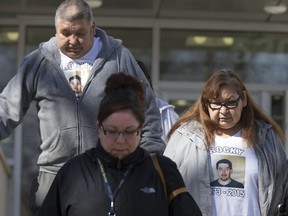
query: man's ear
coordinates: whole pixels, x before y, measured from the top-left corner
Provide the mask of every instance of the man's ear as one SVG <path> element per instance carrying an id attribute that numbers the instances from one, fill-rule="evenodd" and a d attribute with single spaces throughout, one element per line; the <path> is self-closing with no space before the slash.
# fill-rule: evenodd
<path id="1" fill-rule="evenodd" d="M 100 126 L 99 125 L 99 121 L 96 121 L 96 129 L 98 130 Z"/>
<path id="2" fill-rule="evenodd" d="M 93 35 L 96 35 L 96 22 L 94 20 L 92 24 Z"/>

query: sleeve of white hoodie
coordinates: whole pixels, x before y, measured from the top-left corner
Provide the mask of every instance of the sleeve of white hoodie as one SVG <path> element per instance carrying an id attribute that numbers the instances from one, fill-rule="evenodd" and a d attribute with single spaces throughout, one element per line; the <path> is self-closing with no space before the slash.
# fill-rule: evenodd
<path id="1" fill-rule="evenodd" d="M 161 122 L 162 126 L 163 134 L 162 138 L 165 142 L 167 145 L 167 136 L 169 132 L 169 131 L 173 125 L 179 118 L 178 114 L 175 112 L 174 107 L 173 105 L 167 104 L 169 103 L 159 98 L 156 99 L 158 110 L 159 108 L 161 118 Z"/>

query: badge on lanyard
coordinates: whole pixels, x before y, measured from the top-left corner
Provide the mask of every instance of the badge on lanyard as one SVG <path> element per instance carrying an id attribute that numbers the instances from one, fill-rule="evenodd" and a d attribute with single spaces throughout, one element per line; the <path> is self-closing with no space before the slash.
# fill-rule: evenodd
<path id="1" fill-rule="evenodd" d="M 116 216 L 116 214 L 114 206 L 114 201 L 117 194 L 120 189 L 127 178 L 129 174 L 132 169 L 132 164 L 130 164 L 130 165 L 122 177 L 122 178 L 118 186 L 114 192 L 112 192 L 112 190 L 109 184 L 107 176 L 103 165 L 100 159 L 98 158 L 97 157 L 97 161 L 101 171 L 103 182 L 104 180 L 104 185 L 107 193 L 111 201 L 111 207 L 109 213 L 108 211 L 108 216 Z"/>

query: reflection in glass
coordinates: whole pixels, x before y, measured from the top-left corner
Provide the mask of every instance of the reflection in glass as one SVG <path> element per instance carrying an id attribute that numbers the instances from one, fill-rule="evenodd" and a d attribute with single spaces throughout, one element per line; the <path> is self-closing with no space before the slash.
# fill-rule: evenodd
<path id="1" fill-rule="evenodd" d="M 182 99 L 172 99 L 174 100 L 169 100 L 169 104 L 170 104 L 176 107 L 174 108 L 176 109 L 174 109 L 179 116 L 180 116 L 190 108 L 196 101 L 192 100 Z"/>
<path id="2" fill-rule="evenodd" d="M 27 54 L 38 48 L 40 43 L 48 41 L 51 37 L 55 35 L 55 27 L 51 27 L 35 26 L 30 26 L 26 28 L 26 36 L 25 49 L 25 53 Z"/>
<path id="3" fill-rule="evenodd" d="M 218 32 L 185 30 L 162 29 L 161 33 L 160 68 L 160 80 L 171 81 L 194 81 L 192 82 L 206 81 L 212 72 L 219 69 L 228 67 L 235 70 L 243 81 L 249 83 L 287 84 L 288 80 L 288 40 L 285 34 L 267 33 L 222 32 Z"/>
<path id="4" fill-rule="evenodd" d="M 115 38 L 123 40 L 122 41 L 124 46 L 130 50 L 130 51 L 136 59 L 140 60 L 145 64 L 147 68 L 151 68 L 152 44 L 152 29 L 138 28 L 140 29 L 130 28 L 112 28 L 100 27 L 104 30 L 105 30 L 107 34 Z"/>

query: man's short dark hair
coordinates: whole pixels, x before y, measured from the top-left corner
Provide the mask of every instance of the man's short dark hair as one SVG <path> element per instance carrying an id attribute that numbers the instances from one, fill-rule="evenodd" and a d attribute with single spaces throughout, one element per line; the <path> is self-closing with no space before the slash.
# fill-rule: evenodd
<path id="1" fill-rule="evenodd" d="M 229 168 L 232 169 L 232 162 L 230 160 L 226 159 L 223 159 L 219 160 L 216 164 L 216 169 L 218 169 L 219 164 L 222 163 L 228 164 Z"/>
<path id="2" fill-rule="evenodd" d="M 69 79 L 69 82 L 72 82 L 70 81 L 76 79 L 80 81 L 81 81 L 81 77 L 77 75 L 73 75 L 75 76 L 71 76 Z"/>

